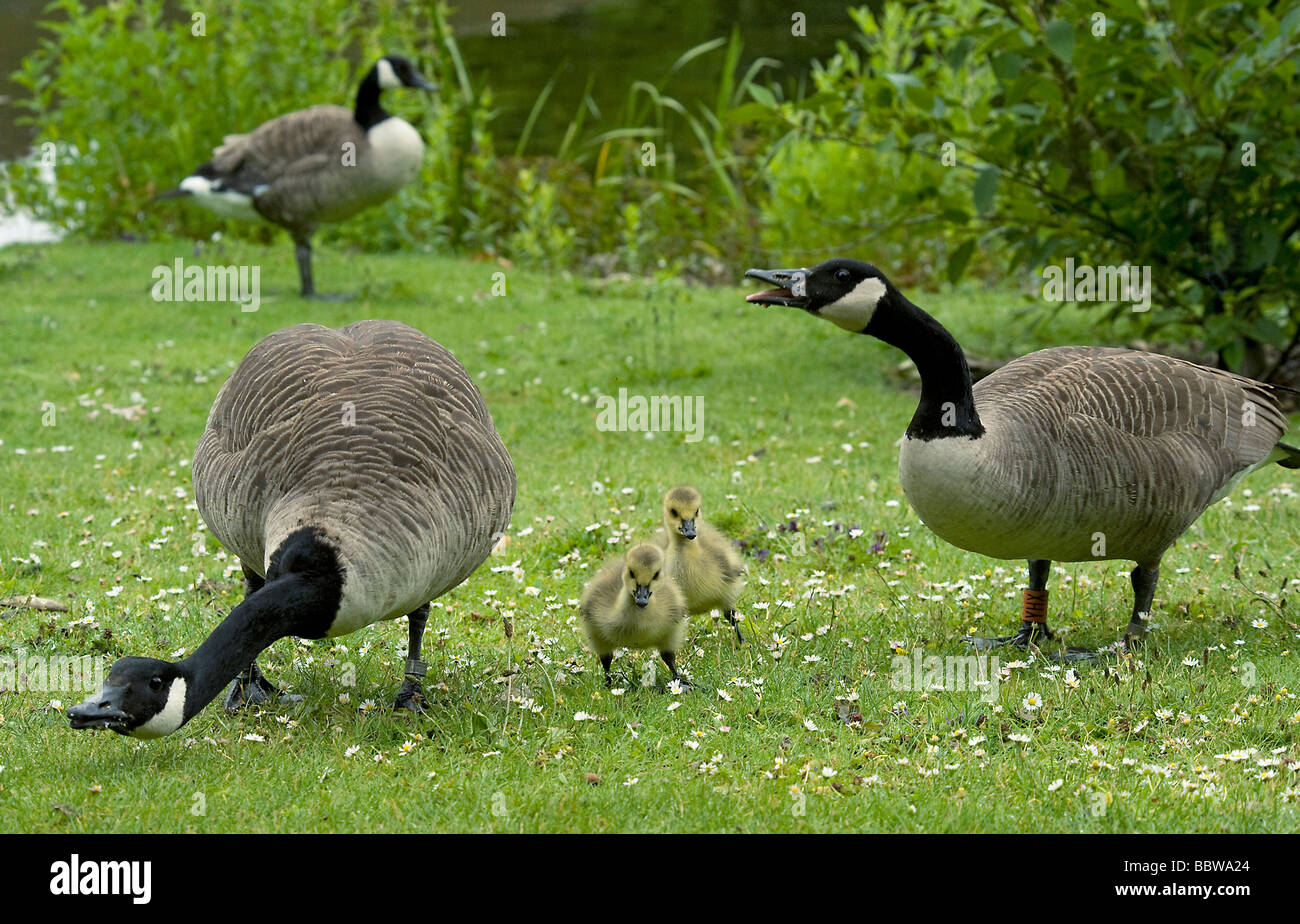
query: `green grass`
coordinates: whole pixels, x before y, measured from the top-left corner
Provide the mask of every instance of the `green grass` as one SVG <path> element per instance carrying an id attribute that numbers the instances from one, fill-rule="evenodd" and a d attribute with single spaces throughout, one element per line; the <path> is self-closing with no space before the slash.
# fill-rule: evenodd
<path id="1" fill-rule="evenodd" d="M 29 592 L 65 601 L 70 612 L 0 611 L 0 655 L 172 656 L 193 649 L 240 598 L 236 563 L 200 530 L 187 464 L 219 384 L 256 339 L 288 324 L 393 317 L 419 327 L 454 351 L 478 382 L 515 461 L 520 481 L 509 546 L 434 609 L 425 649 L 437 703 L 423 718 L 389 713 L 405 646 L 404 624 L 374 626 L 335 641 L 280 640 L 261 660 L 269 675 L 304 696 L 303 703 L 230 716 L 213 704 L 173 737 L 154 742 L 70 730 L 61 709 L 85 694 L 51 690 L 0 693 L 0 831 L 1293 831 L 1300 829 L 1296 599 L 1300 576 L 1294 472 L 1261 471 L 1203 517 L 1166 557 L 1156 603 L 1154 641 L 1137 662 L 1109 660 L 1079 667 L 1077 688 L 1039 659 L 1010 671 L 993 706 L 973 692 L 891 690 L 893 644 L 929 655 L 964 654 L 964 631 L 1008 632 L 1017 622 L 1024 563 L 993 561 L 952 548 L 927 531 L 908 507 L 897 482 L 896 446 L 916 399 L 888 373 L 903 357 L 883 345 L 787 311 L 746 306 L 739 289 L 707 290 L 654 282 L 595 283 L 466 260 L 318 252 L 318 285 L 364 295 L 342 306 L 298 300 L 290 246 L 208 248 L 197 258 L 188 244 L 62 245 L 0 251 L 0 348 L 7 380 L 0 392 L 0 597 Z M 683 480 L 703 490 L 706 517 L 767 554 L 752 558 L 742 610 L 750 643 L 739 647 L 725 625 L 700 625 L 682 663 L 698 688 L 679 697 L 632 683 L 621 697 L 607 692 L 576 628 L 576 598 L 598 562 L 654 530 L 661 492 Z M 912 293 L 976 353 L 1002 356 L 1093 336 L 1088 314 L 1068 309 L 1030 329 L 1014 295 L 970 289 L 939 296 Z M 1077 645 L 1112 642 L 1128 619 L 1127 562 L 1066 565 L 1053 577 L 1052 620 Z M 191 261 L 262 264 L 263 307 L 245 314 L 226 304 L 158 304 L 148 297 L 152 268 L 181 254 Z M 631 391 L 704 396 L 705 440 L 596 430 L 594 395 Z M 615 666 L 636 679 L 653 658 L 633 653 Z M 508 296 L 490 296 L 493 272 L 505 272 Z M 1252 748 L 1247 760 L 1216 757 Z"/>

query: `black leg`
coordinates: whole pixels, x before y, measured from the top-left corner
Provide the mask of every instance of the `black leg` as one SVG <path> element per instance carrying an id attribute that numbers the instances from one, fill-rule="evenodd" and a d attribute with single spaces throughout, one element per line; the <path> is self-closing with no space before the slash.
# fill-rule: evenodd
<path id="1" fill-rule="evenodd" d="M 688 682 L 682 679 L 677 670 L 675 652 L 669 651 L 660 651 L 662 659 L 670 671 L 672 679 L 684 685 L 688 685 Z"/>
<path id="2" fill-rule="evenodd" d="M 244 581 L 245 599 L 262 588 L 265 582 L 264 578 L 246 565 L 241 565 Z"/>
<path id="3" fill-rule="evenodd" d="M 424 633 L 429 613 L 429 604 L 426 603 L 409 614 L 408 655 L 405 666 L 404 681 L 394 702 L 394 709 L 408 709 L 415 712 L 423 712 L 427 704 L 427 700 L 420 684 L 427 673 L 427 665 L 420 658 L 422 637 Z"/>
<path id="4" fill-rule="evenodd" d="M 1022 639 L 1015 644 L 1023 644 L 1040 639 L 1051 639 L 1055 637 L 1046 623 L 1046 615 L 1048 594 L 1047 587 L 1051 564 L 1051 560 L 1028 560 L 1027 565 L 1029 583 L 1022 607 L 1022 624 L 1015 638 Z"/>
<path id="5" fill-rule="evenodd" d="M 1015 635 L 987 638 L 975 638 L 971 639 L 978 651 L 1010 644 L 1019 647 L 1026 647 L 1029 643 L 1054 637 L 1046 623 L 1047 592 L 1046 585 L 1050 572 L 1051 560 L 1028 560 L 1029 587 L 1026 589 L 1022 606 L 1022 623 Z"/>
<path id="6" fill-rule="evenodd" d="M 295 251 L 300 277 L 300 293 L 302 297 L 313 297 L 315 293 L 313 281 L 311 260 L 312 252 L 310 240 L 310 236 L 295 240 Z"/>
<path id="7" fill-rule="evenodd" d="M 610 669 L 612 664 L 613 657 L 612 653 L 599 656 L 604 673 L 605 683 L 607 687 L 612 687 L 612 681 Z"/>
<path id="8" fill-rule="evenodd" d="M 1130 622 L 1126 630 L 1125 639 L 1127 644 L 1140 643 L 1146 633 L 1146 623 L 1149 617 L 1159 574 L 1158 563 L 1149 567 L 1138 563 L 1130 574 L 1134 595 L 1134 604 Z"/>
<path id="9" fill-rule="evenodd" d="M 733 609 L 727 609 L 724 615 L 727 620 L 735 630 L 739 643 L 744 645 L 744 638 L 737 620 L 735 610 Z"/>

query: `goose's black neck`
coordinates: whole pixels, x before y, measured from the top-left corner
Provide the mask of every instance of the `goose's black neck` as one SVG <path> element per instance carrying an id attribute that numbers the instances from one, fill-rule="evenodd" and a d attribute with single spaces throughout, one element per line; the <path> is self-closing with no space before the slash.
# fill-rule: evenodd
<path id="1" fill-rule="evenodd" d="M 283 636 L 324 637 L 339 607 L 344 577 L 334 548 L 319 530 L 304 526 L 285 539 L 273 554 L 264 585 L 244 599 L 190 656 L 177 664 L 188 684 L 185 706 L 186 722 L 207 705 L 266 648 Z"/>
<path id="2" fill-rule="evenodd" d="M 939 322 L 893 289 L 863 332 L 901 349 L 914 362 L 921 377 L 922 387 L 920 402 L 906 432 L 906 437 L 925 441 L 949 437 L 979 438 L 985 430 L 975 410 L 970 372 L 964 354 L 954 338 Z"/>
<path id="3" fill-rule="evenodd" d="M 364 78 L 357 92 L 354 114 L 355 120 L 362 128 L 368 130 L 391 116 L 380 104 L 381 87 L 379 81 L 378 64 L 375 64 Z"/>

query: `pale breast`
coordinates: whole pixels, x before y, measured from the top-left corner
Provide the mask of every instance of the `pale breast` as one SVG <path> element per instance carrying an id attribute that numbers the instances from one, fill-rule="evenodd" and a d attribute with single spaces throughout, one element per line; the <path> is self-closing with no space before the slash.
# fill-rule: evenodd
<path id="1" fill-rule="evenodd" d="M 394 191 L 414 179 L 422 165 L 424 146 L 418 131 L 407 122 L 394 116 L 384 120 L 371 128 L 367 133 L 369 163 L 364 167 L 371 174 L 376 185 Z"/>

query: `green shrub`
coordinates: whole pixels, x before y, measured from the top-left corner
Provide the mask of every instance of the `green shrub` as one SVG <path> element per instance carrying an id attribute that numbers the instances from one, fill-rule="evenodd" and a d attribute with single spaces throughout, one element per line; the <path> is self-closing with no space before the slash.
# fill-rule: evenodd
<path id="1" fill-rule="evenodd" d="M 897 223 L 928 199 L 948 224 L 950 278 L 959 278 L 971 258 L 995 243 L 1009 251 L 1008 267 L 1027 275 L 1072 256 L 1078 264 L 1152 266 L 1154 310 L 1138 316 L 1124 304 L 1108 309 L 1111 318 L 1127 315 L 1144 335 L 1197 339 L 1230 367 L 1265 377 L 1278 369 L 1300 340 L 1295 295 L 1300 285 L 1300 113 L 1296 106 L 1300 8 L 1279 9 L 1267 0 L 1197 3 L 1157 0 L 1139 6 L 1090 0 L 1027 3 L 942 0 L 922 7 L 888 3 L 879 18 L 866 9 L 852 11 L 862 30 L 864 54 L 846 46 L 816 76 L 816 94 L 750 116 L 790 127 L 801 139 L 832 140 L 870 152 L 855 169 L 883 168 L 877 181 L 897 186 L 881 199 Z M 874 216 L 851 197 L 831 222 Z M 935 178 L 936 163 L 966 187 L 955 201 L 952 182 Z"/>

